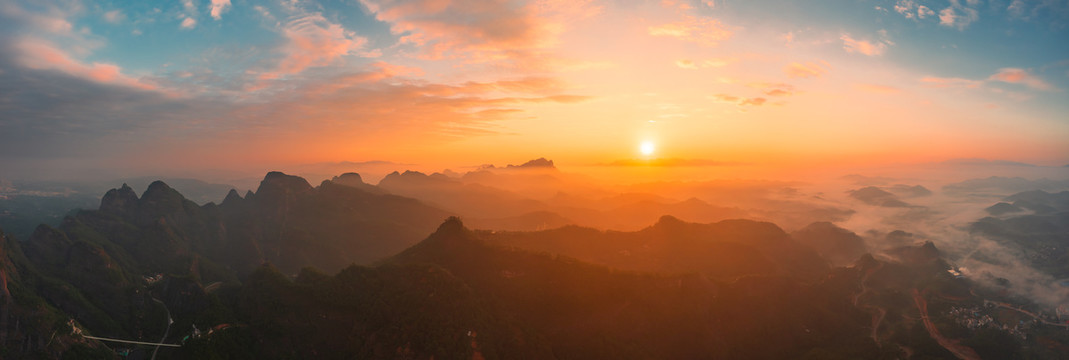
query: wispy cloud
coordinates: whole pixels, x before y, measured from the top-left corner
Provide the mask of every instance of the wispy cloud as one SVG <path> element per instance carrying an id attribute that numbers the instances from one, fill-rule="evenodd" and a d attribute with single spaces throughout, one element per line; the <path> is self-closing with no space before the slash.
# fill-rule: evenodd
<path id="1" fill-rule="evenodd" d="M 945 8 L 939 12 L 940 25 L 956 28 L 959 30 L 963 30 L 971 24 L 979 19 L 979 11 L 971 6 L 978 5 L 978 1 L 972 0 L 967 0 L 967 5 L 962 5 L 959 0 L 951 0 L 951 6 Z"/>
<path id="2" fill-rule="evenodd" d="M 711 59 L 701 60 L 683 59 L 675 60 L 675 65 L 680 68 L 687 69 L 695 69 L 726 66 L 735 61 L 734 59 Z"/>
<path id="3" fill-rule="evenodd" d="M 260 74 L 259 79 L 268 80 L 299 73 L 310 67 L 324 66 L 328 65 L 342 57 L 356 52 L 366 44 L 368 40 L 346 29 L 339 24 L 330 21 L 318 13 L 300 15 L 282 26 L 281 32 L 286 42 L 279 50 L 283 57 L 274 70 Z"/>
<path id="4" fill-rule="evenodd" d="M 1003 68 L 994 74 L 983 80 L 977 80 L 962 78 L 949 78 L 929 76 L 921 79 L 921 82 L 933 87 L 946 88 L 969 88 L 971 89 L 980 88 L 993 81 L 1023 85 L 1036 90 L 1050 91 L 1057 90 L 1054 86 L 1034 75 L 1028 70 L 1017 68 Z"/>
<path id="5" fill-rule="evenodd" d="M 20 65 L 27 68 L 34 69 L 58 70 L 69 75 L 106 84 L 113 84 L 148 90 L 155 89 L 154 85 L 148 84 L 124 74 L 119 66 L 113 64 L 96 62 L 89 64 L 76 60 L 70 55 L 56 46 L 42 39 L 24 38 L 15 42 L 14 47 L 18 52 Z"/>
<path id="6" fill-rule="evenodd" d="M 715 46 L 721 42 L 730 38 L 734 33 L 730 29 L 717 20 L 704 17 L 690 16 L 686 16 L 682 21 L 647 27 L 648 35 L 657 36 L 672 37 L 682 40 L 696 43 L 707 46 Z"/>
<path id="7" fill-rule="evenodd" d="M 210 13 L 211 17 L 217 20 L 221 19 L 222 13 L 227 12 L 231 6 L 230 0 L 211 0 L 210 9 Z"/>
<path id="8" fill-rule="evenodd" d="M 767 96 L 778 96 L 780 97 L 793 95 L 797 91 L 793 85 L 782 83 L 755 82 L 747 84 L 747 86 L 759 90 Z"/>
<path id="9" fill-rule="evenodd" d="M 430 59 L 459 58 L 474 62 L 484 62 L 498 60 L 529 60 L 557 44 L 558 36 L 566 29 L 568 24 L 597 14 L 601 9 L 590 1 L 549 0 L 525 4 L 501 1 L 450 0 L 360 0 L 378 19 L 390 24 L 391 32 L 400 35 L 400 44 L 415 48 L 414 56 Z"/>
<path id="10" fill-rule="evenodd" d="M 928 76 L 923 78 L 919 81 L 929 86 L 939 88 L 978 88 L 984 84 L 980 81 L 962 78 L 946 77 L 940 77 Z"/>
<path id="11" fill-rule="evenodd" d="M 995 74 L 989 77 L 988 80 L 1017 84 L 1022 84 L 1037 90 L 1054 90 L 1053 86 L 1041 79 L 1033 75 L 1026 70 L 1018 68 L 1002 68 Z"/>
<path id="12" fill-rule="evenodd" d="M 709 98 L 719 101 L 719 102 L 735 104 L 741 107 L 750 106 L 760 106 L 766 103 L 768 99 L 761 97 L 742 97 L 726 94 L 714 94 Z"/>
<path id="13" fill-rule="evenodd" d="M 898 0 L 894 6 L 894 10 L 908 19 L 922 20 L 935 15 L 935 12 L 925 5 L 919 5 L 916 1 L 910 0 Z"/>
<path id="14" fill-rule="evenodd" d="M 191 17 L 187 17 L 182 20 L 180 24 L 180 28 L 185 29 L 191 29 L 195 27 L 197 23 L 196 19 L 195 19 Z"/>
<path id="15" fill-rule="evenodd" d="M 784 71 L 789 77 L 796 78 L 802 78 L 819 77 L 828 71 L 828 67 L 826 63 L 807 62 L 803 63 L 795 62 L 784 67 Z"/>
<path id="16" fill-rule="evenodd" d="M 125 16 L 121 10 L 112 10 L 104 13 L 103 18 L 107 23 L 117 24 L 121 22 L 125 19 Z"/>
<path id="17" fill-rule="evenodd" d="M 870 56 L 878 56 L 883 54 L 889 46 L 893 44 L 891 41 L 885 39 L 877 40 L 872 40 L 854 39 L 850 34 L 843 34 L 840 38 L 843 42 L 843 49 L 851 53 L 858 53 Z"/>

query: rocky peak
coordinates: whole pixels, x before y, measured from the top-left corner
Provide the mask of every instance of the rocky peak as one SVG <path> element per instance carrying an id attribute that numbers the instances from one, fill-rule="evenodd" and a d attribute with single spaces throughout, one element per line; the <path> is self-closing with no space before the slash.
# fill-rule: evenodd
<path id="1" fill-rule="evenodd" d="M 117 189 L 112 189 L 106 192 L 101 201 L 100 209 L 102 212 L 114 214 L 126 214 L 136 211 L 138 203 L 138 197 L 131 187 L 124 182 L 121 187 Z"/>
<path id="2" fill-rule="evenodd" d="M 144 209 L 149 209 L 162 212 L 170 212 L 182 209 L 185 198 L 176 190 L 172 188 L 162 181 L 157 180 L 151 183 L 141 197 L 139 204 Z"/>
<path id="3" fill-rule="evenodd" d="M 466 230 L 462 221 L 459 217 L 455 216 L 451 216 L 444 221 L 438 228 L 435 233 L 445 235 L 458 234 L 463 232 Z"/>
<path id="4" fill-rule="evenodd" d="M 260 184 L 256 192 L 257 195 L 261 195 L 262 192 L 282 191 L 290 193 L 296 193 L 311 190 L 312 186 L 303 178 L 298 176 L 290 175 L 277 171 L 272 171 L 267 174 Z"/>
<path id="5" fill-rule="evenodd" d="M 240 203 L 244 200 L 238 193 L 235 189 L 231 189 L 227 194 L 221 204 L 221 206 L 232 206 Z"/>
<path id="6" fill-rule="evenodd" d="M 653 226 L 659 228 L 664 228 L 668 229 L 677 228 L 683 226 L 685 222 L 671 215 L 662 215 L 658 220 Z"/>
<path id="7" fill-rule="evenodd" d="M 348 172 L 342 174 L 338 176 L 334 176 L 331 180 L 331 182 L 342 185 L 350 186 L 355 187 L 361 186 L 365 184 L 362 180 L 361 176 L 357 173 L 353 172 Z"/>
<path id="8" fill-rule="evenodd" d="M 528 161 L 520 165 L 514 165 L 510 164 L 505 168 L 510 169 L 530 169 L 534 168 L 541 169 L 555 169 L 555 166 L 552 160 L 549 160 L 544 157 Z"/>
<path id="9" fill-rule="evenodd" d="M 258 203 L 268 203 L 278 205 L 294 201 L 297 195 L 312 190 L 312 187 L 305 179 L 298 176 L 289 175 L 276 171 L 272 171 L 267 174 L 260 184 L 255 194 L 255 198 Z M 247 195 L 246 199 L 250 199 Z"/>

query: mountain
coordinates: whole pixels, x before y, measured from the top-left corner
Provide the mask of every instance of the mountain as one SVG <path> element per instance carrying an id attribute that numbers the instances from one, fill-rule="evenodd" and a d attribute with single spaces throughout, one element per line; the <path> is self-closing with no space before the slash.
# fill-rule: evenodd
<path id="1" fill-rule="evenodd" d="M 732 279 L 744 275 L 787 275 L 808 278 L 818 277 L 827 271 L 826 261 L 810 248 L 796 242 L 786 233 L 774 224 L 747 220 L 726 220 L 709 224 L 689 223 L 670 216 L 664 216 L 657 223 L 644 229 L 632 232 L 604 231 L 574 226 L 534 232 L 499 232 L 482 234 L 488 242 L 538 252 L 557 254 L 618 269 L 665 273 L 684 273 L 699 272 L 714 278 Z"/>
<path id="2" fill-rule="evenodd" d="M 516 216 L 497 218 L 486 218 L 482 219 L 474 218 L 468 218 L 467 221 L 473 228 L 491 230 L 522 231 L 545 230 L 543 229 L 557 228 L 575 223 L 575 222 L 556 213 L 545 211 L 537 211 Z"/>
<path id="3" fill-rule="evenodd" d="M 338 176 L 334 176 L 330 181 L 335 184 L 348 186 L 363 190 L 364 191 L 375 194 L 384 194 L 387 192 L 376 186 L 365 183 L 359 173 L 347 172 L 349 173 L 344 173 Z"/>
<path id="4" fill-rule="evenodd" d="M 0 358 L 59 358 L 64 355 L 73 358 L 112 358 L 113 351 L 102 344 L 89 342 L 71 332 L 74 327 L 83 326 L 81 322 L 69 321 L 69 313 L 80 313 L 82 318 L 100 319 L 104 317 L 100 309 L 92 305 L 87 298 L 66 282 L 40 273 L 37 268 L 23 253 L 19 242 L 0 231 Z M 84 269 L 86 257 L 75 255 L 64 258 L 72 262 L 71 267 L 76 270 Z M 137 307 L 130 307 L 124 310 L 131 314 L 139 312 Z M 103 331 L 110 327 L 114 328 L 116 324 L 100 324 Z M 108 287 L 106 282 L 100 284 L 102 289 Z"/>
<path id="5" fill-rule="evenodd" d="M 516 216 L 536 211 L 546 211 L 545 204 L 510 191 L 475 183 L 468 183 L 437 173 L 429 175 L 414 171 L 405 171 L 404 173 L 394 172 L 388 175 L 379 182 L 379 187 L 391 193 L 419 199 L 456 213 L 479 218 L 490 218 Z"/>
<path id="6" fill-rule="evenodd" d="M 898 197 L 894 194 L 881 189 L 877 187 L 871 186 L 849 191 L 849 196 L 862 202 L 869 205 L 885 207 L 909 207 L 910 205 L 898 199 Z"/>
<path id="7" fill-rule="evenodd" d="M 448 213 L 400 196 L 371 193 L 351 186 L 326 181 L 314 188 L 302 178 L 272 171 L 265 176 L 258 189 L 242 198 L 234 191 L 228 193 L 222 204 L 197 205 L 161 181 L 151 183 L 140 199 L 128 185 L 108 191 L 101 200 L 100 210 L 82 211 L 66 219 L 59 228 L 42 234 L 57 232 L 75 238 L 93 238 L 105 246 L 120 250 L 116 256 L 138 260 L 140 266 L 128 266 L 139 273 L 174 272 L 187 266 L 190 259 L 205 259 L 202 263 L 236 270 L 238 274 L 248 274 L 265 261 L 270 261 L 284 271 L 294 273 L 307 265 L 330 271 L 336 271 L 354 262 L 366 264 L 393 254 L 416 242 Z M 29 238 L 28 246 L 45 243 L 39 236 Z"/>
<path id="8" fill-rule="evenodd" d="M 229 192 L 221 204 L 197 205 L 163 182 L 152 183 L 139 197 L 129 185 L 110 190 L 100 201 L 100 209 L 78 211 L 56 226 L 40 225 L 24 243 L 5 237 L 0 256 L 0 351 L 4 358 L 113 358 L 129 349 L 128 358 L 149 358 L 156 348 L 97 341 L 88 336 L 178 345 L 159 349 L 160 359 L 391 358 L 436 359 L 561 358 L 745 358 L 749 359 L 1058 358 L 1069 343 L 1069 334 L 1039 307 L 1004 290 L 1010 282 L 991 288 L 959 275 L 932 242 L 896 247 L 876 256 L 866 254 L 844 267 L 832 267 L 803 241 L 824 248 L 857 240 L 832 224 L 814 224 L 790 235 L 773 223 L 748 220 L 690 223 L 668 215 L 642 230 L 621 232 L 571 226 L 534 232 L 472 230 L 447 213 L 410 198 L 373 193 L 327 180 L 315 187 L 299 177 L 271 171 L 253 193 Z M 1032 193 L 1005 200 L 1028 201 L 1059 209 L 1063 195 Z M 893 232 L 888 237 L 912 239 L 909 233 Z M 1046 222 L 1064 211 L 1041 215 Z M 1042 226 L 1031 231 L 1059 230 Z"/>
<path id="9" fill-rule="evenodd" d="M 868 251 L 862 238 L 854 233 L 828 222 L 816 222 L 790 234 L 795 240 L 814 249 L 823 257 L 827 259 L 834 265 L 842 266 L 854 263 L 859 257 Z"/>
<path id="10" fill-rule="evenodd" d="M 489 331 L 487 335 L 507 337 L 480 342 L 480 347 L 502 346 L 494 352 L 509 357 L 542 357 L 548 354 L 565 358 L 786 358 L 820 353 L 821 348 L 837 352 L 880 353 L 879 348 L 858 335 L 867 317 L 861 312 L 846 308 L 818 286 L 805 286 L 787 277 L 769 276 L 745 277 L 729 283 L 716 282 L 699 274 L 675 275 L 654 275 L 617 271 L 561 256 L 553 256 L 499 247 L 495 241 L 484 241 L 480 234 L 467 229 L 456 219 L 450 219 L 424 241 L 394 257 L 390 264 L 436 264 L 463 281 L 476 293 L 483 296 L 488 307 L 510 323 L 511 332 Z M 773 345 L 766 339 L 777 339 Z M 795 294 L 789 298 L 779 294 Z"/>
<path id="11" fill-rule="evenodd" d="M 1040 190 L 1033 190 L 1019 193 L 1006 197 L 1000 202 L 986 209 L 990 214 L 1002 217 L 984 217 L 970 224 L 967 229 L 973 234 L 985 236 L 1022 253 L 1024 259 L 1041 271 L 1056 278 L 1069 277 L 1069 230 L 1069 191 L 1050 193 Z"/>

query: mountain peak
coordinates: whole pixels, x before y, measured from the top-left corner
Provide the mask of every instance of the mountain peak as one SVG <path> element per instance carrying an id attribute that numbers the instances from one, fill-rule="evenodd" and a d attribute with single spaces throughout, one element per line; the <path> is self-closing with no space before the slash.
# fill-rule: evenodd
<path id="1" fill-rule="evenodd" d="M 528 161 L 520 165 L 514 165 L 510 164 L 505 168 L 510 169 L 533 169 L 531 168 L 540 169 L 555 169 L 555 166 L 552 160 L 549 160 L 541 156 L 540 158 Z"/>
<path id="2" fill-rule="evenodd" d="M 244 200 L 236 190 L 231 188 L 220 205 L 235 204 L 239 203 Z"/>
<path id="3" fill-rule="evenodd" d="M 277 192 L 289 192 L 287 193 L 307 191 L 313 188 L 304 178 L 298 176 L 290 175 L 277 171 L 272 171 L 267 174 L 260 184 L 256 192 L 257 195 L 261 195 L 261 191 L 270 193 Z"/>
<path id="4" fill-rule="evenodd" d="M 162 181 L 157 180 L 151 183 L 141 197 L 139 204 L 139 211 L 138 215 L 142 215 L 154 218 L 164 214 L 171 214 L 182 211 L 186 205 L 186 198 L 176 190 L 172 188 Z"/>
<path id="5" fill-rule="evenodd" d="M 156 180 L 151 183 L 143 194 L 142 198 L 153 196 L 164 195 L 173 192 L 177 193 L 177 191 L 172 188 L 161 180 Z"/>
<path id="6" fill-rule="evenodd" d="M 103 212 L 115 214 L 120 214 L 134 211 L 138 203 L 138 197 L 131 187 L 124 182 L 121 187 L 117 189 L 111 189 L 103 196 L 99 210 Z"/>
<path id="7" fill-rule="evenodd" d="M 663 215 L 657 221 L 654 226 L 677 226 L 685 222 L 674 216 L 670 215 Z"/>
<path id="8" fill-rule="evenodd" d="M 366 184 L 362 181 L 362 177 L 358 173 L 352 172 L 348 172 L 342 174 L 338 176 L 334 176 L 330 181 L 341 185 L 354 186 L 360 186 Z"/>
<path id="9" fill-rule="evenodd" d="M 457 234 L 461 233 L 466 230 L 465 226 L 460 218 L 456 216 L 450 216 L 439 226 L 435 233 L 436 234 Z"/>

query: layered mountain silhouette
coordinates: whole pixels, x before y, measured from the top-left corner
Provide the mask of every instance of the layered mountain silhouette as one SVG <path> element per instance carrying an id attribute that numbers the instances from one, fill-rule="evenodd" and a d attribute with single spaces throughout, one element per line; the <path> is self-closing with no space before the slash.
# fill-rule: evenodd
<path id="1" fill-rule="evenodd" d="M 1054 193 L 1038 190 L 1019 193 L 1003 198 L 1002 201 L 985 209 L 991 216 L 980 219 L 969 226 L 970 232 L 988 237 L 1022 253 L 1024 258 L 1032 265 L 1056 278 L 1069 277 L 1069 191 Z"/>
<path id="2" fill-rule="evenodd" d="M 531 232 L 472 230 L 450 213 L 414 199 L 388 194 L 348 173 L 314 187 L 301 178 L 272 171 L 253 193 L 230 192 L 221 204 L 196 205 L 163 182 L 154 182 L 140 197 L 127 185 L 106 192 L 98 210 L 79 211 L 55 227 L 42 225 L 23 243 L 4 236 L 0 256 L 0 356 L 7 358 L 113 358 L 121 351 L 131 358 L 150 358 L 155 347 L 96 341 L 88 336 L 179 345 L 158 350 L 158 359 L 229 358 L 239 359 L 312 358 L 508 359 L 513 358 L 747 358 L 751 359 L 952 358 L 963 352 L 983 358 L 1050 357 L 1065 339 L 1064 331 L 1034 332 L 1038 337 L 1017 339 L 1005 331 L 966 329 L 948 308 L 984 304 L 979 295 L 1010 302 L 999 294 L 975 294 L 972 284 L 947 272 L 952 269 L 931 242 L 890 249 L 885 256 L 861 255 L 844 267 L 828 266 L 864 251 L 854 234 L 825 222 L 788 234 L 773 223 L 745 220 L 691 223 L 669 215 L 638 231 L 609 231 L 573 226 Z M 1038 201 L 1042 194 L 1025 195 L 1005 201 Z M 1059 201 L 1042 203 L 1057 208 Z"/>
<path id="3" fill-rule="evenodd" d="M 745 275 L 788 275 L 806 278 L 819 277 L 828 270 L 827 262 L 810 248 L 800 244 L 774 224 L 747 220 L 727 220 L 711 224 L 688 223 L 671 216 L 664 216 L 654 225 L 635 232 L 601 231 L 595 229 L 572 226 L 536 232 L 498 232 L 484 234 L 490 242 L 531 251 L 562 255 L 619 269 L 665 273 L 684 273 L 697 272 L 715 278 L 730 279 Z"/>

